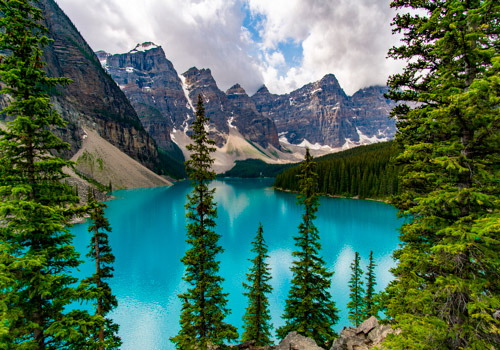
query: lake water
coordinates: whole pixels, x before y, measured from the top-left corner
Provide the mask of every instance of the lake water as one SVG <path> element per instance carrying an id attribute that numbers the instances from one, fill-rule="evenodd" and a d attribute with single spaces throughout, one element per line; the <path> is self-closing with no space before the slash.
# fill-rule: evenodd
<path id="1" fill-rule="evenodd" d="M 170 187 L 134 190 L 120 190 L 113 194 L 118 198 L 107 203 L 106 215 L 111 225 L 110 242 L 116 258 L 115 266 L 115 276 L 110 283 L 113 292 L 117 297 L 119 305 L 111 316 L 119 326 L 124 350 L 164 350 L 175 349 L 169 338 L 178 333 L 181 304 L 177 296 L 185 290 L 187 286 L 182 279 L 184 267 L 180 261 L 187 247 L 185 240 L 185 209 L 186 195 L 191 189 L 188 182 L 182 182 Z M 219 244 L 226 250 L 218 256 L 221 262 L 220 274 L 225 280 L 223 287 L 225 292 L 229 293 L 229 308 L 233 311 L 225 320 L 239 328 L 241 336 L 242 319 L 247 303 L 242 283 L 251 264 L 247 259 L 252 257 L 251 244 L 256 234 L 259 222 L 263 225 L 265 239 L 269 249 L 269 263 L 272 269 L 273 294 L 269 298 L 273 324 L 275 328 L 285 324 L 281 319 L 292 276 L 289 269 L 292 263 L 293 239 L 301 219 L 302 209 L 296 205 L 296 195 L 272 190 L 273 179 L 245 180 L 239 178 L 213 182 L 216 189 L 215 199 L 218 205 L 217 231 L 222 237 Z M 396 217 L 396 209 L 389 205 L 374 201 L 328 198 L 321 198 L 316 225 L 320 232 L 322 248 L 321 253 L 330 271 L 335 272 L 332 282 L 331 293 L 341 316 L 339 323 L 334 327 L 337 332 L 349 325 L 346 308 L 349 296 L 350 265 L 354 258 L 355 251 L 360 252 L 362 268 L 366 270 L 369 254 L 373 249 L 376 265 L 377 291 L 384 288 L 391 279 L 390 268 L 394 265 L 391 255 L 398 244 L 398 228 L 401 223 Z M 76 248 L 84 257 L 91 236 L 87 231 L 88 223 L 73 226 Z M 89 262 L 81 266 L 79 276 L 90 276 L 96 266 Z"/>

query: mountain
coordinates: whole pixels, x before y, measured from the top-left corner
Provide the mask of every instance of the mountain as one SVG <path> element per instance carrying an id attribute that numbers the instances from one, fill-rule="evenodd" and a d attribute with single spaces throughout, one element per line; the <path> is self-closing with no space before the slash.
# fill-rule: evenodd
<path id="1" fill-rule="evenodd" d="M 127 54 L 110 55 L 102 51 L 96 53 L 104 67 L 127 96 L 138 115 L 143 126 L 155 140 L 158 146 L 164 150 L 171 151 L 176 148 L 170 137 L 171 128 L 180 128 L 186 119 L 192 117 L 192 109 L 187 100 L 182 86 L 182 82 L 170 61 L 166 59 L 162 48 L 149 42 L 137 46 Z"/>
<path id="2" fill-rule="evenodd" d="M 199 69 L 194 67 L 182 74 L 178 74 L 171 62 L 167 58 L 162 48 L 150 42 L 138 44 L 133 50 L 126 53 L 113 55 L 102 51 L 96 53 L 102 65 L 126 95 L 137 112 L 143 125 L 161 148 L 168 151 L 180 146 L 186 157 L 187 153 L 185 147 L 190 141 L 187 137 L 190 123 L 194 120 L 195 106 L 199 95 L 203 97 L 205 112 L 209 118 L 210 136 L 215 142 L 218 149 L 216 167 L 220 166 L 222 171 L 233 165 L 235 159 L 264 158 L 268 161 L 276 161 L 280 156 L 281 147 L 274 122 L 260 113 L 251 99 L 239 85 L 235 85 L 225 93 L 219 89 L 209 69 Z"/>
<path id="3" fill-rule="evenodd" d="M 103 66 L 109 73 L 127 96 L 138 113 L 143 125 L 155 139 L 160 147 L 168 149 L 172 147 L 170 133 L 179 130 L 187 131 L 189 123 L 194 117 L 194 108 L 198 95 L 203 96 L 205 110 L 211 125 L 210 135 L 219 147 L 223 147 L 227 140 L 230 126 L 236 127 L 245 138 L 265 148 L 270 144 L 279 149 L 280 147 L 275 126 L 271 120 L 261 115 L 242 88 L 230 90 L 228 95 L 219 89 L 209 69 L 198 69 L 194 67 L 179 75 L 161 47 L 150 42 L 146 42 L 138 45 L 128 53 L 112 55 L 102 51 L 97 52 Z"/>
<path id="4" fill-rule="evenodd" d="M 46 68 L 50 76 L 62 76 L 69 77 L 73 82 L 67 86 L 50 91 L 52 103 L 69 125 L 55 132 L 72 147 L 64 156 L 70 158 L 80 149 L 85 136 L 84 127 L 97 132 L 100 136 L 123 152 L 147 167 L 157 172 L 163 172 L 168 166 L 161 159 L 154 141 L 143 127 L 134 109 L 126 97 L 113 80 L 102 67 L 97 57 L 79 33 L 75 26 L 53 0 L 43 0 L 37 3 L 43 14 L 44 24 L 48 30 L 53 42 L 44 49 L 43 60 L 47 63 Z"/>
<path id="5" fill-rule="evenodd" d="M 223 169 L 238 160 L 257 157 L 267 162 L 296 161 L 301 159 L 306 145 L 318 155 L 362 144 L 367 144 L 392 139 L 396 131 L 395 122 L 387 118 L 394 104 L 383 97 L 386 87 L 372 87 L 361 90 L 348 97 L 333 74 L 328 74 L 318 81 L 284 95 L 271 94 L 265 85 L 250 97 L 240 85 L 236 84 L 224 92 L 219 89 L 210 69 L 191 68 L 179 75 L 161 47 L 146 41 L 126 53 L 112 55 L 103 51 L 97 52 L 100 62 L 130 100 L 144 126 L 163 150 L 173 150 L 177 144 L 187 157 L 185 146 L 191 141 L 187 138 L 190 123 L 194 118 L 194 106 L 199 95 L 203 98 L 206 115 L 210 118 L 209 127 L 210 136 L 216 143 L 218 153 L 215 157 Z"/>
<path id="6" fill-rule="evenodd" d="M 392 139 L 396 130 L 395 121 L 388 118 L 390 110 L 394 107 L 394 103 L 384 98 L 382 94 L 388 90 L 384 87 L 372 87 L 358 91 L 351 97 L 346 95 L 335 76 L 329 73 L 319 81 L 308 84 L 299 89 L 283 95 L 271 94 L 265 86 L 261 87 L 251 98 L 260 113 L 272 119 L 275 123 L 282 142 L 289 144 L 308 146 L 315 149 L 325 145 L 331 148 L 346 148 L 361 144 L 373 143 Z"/>

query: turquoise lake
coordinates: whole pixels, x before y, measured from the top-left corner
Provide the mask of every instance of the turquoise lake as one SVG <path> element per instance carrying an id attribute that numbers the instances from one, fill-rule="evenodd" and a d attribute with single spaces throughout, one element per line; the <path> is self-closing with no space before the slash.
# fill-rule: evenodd
<path id="1" fill-rule="evenodd" d="M 120 304 L 110 316 L 119 324 L 124 350 L 167 350 L 175 348 L 169 339 L 178 333 L 181 304 L 177 296 L 188 287 L 182 279 L 184 267 L 180 261 L 187 247 L 185 240 L 185 209 L 186 195 L 191 189 L 188 181 L 169 187 L 114 191 L 115 200 L 107 202 L 106 216 L 111 224 L 110 242 L 116 258 L 114 279 L 109 283 Z M 229 293 L 229 308 L 233 311 L 227 318 L 228 322 L 238 327 L 241 335 L 242 319 L 247 303 L 242 283 L 250 266 L 251 244 L 256 234 L 259 222 L 263 225 L 265 241 L 268 245 L 272 275 L 273 294 L 269 298 L 274 329 L 283 325 L 282 315 L 292 276 L 289 269 L 293 260 L 294 240 L 303 210 L 296 204 L 296 195 L 272 190 L 273 179 L 228 179 L 212 183 L 216 188 L 215 200 L 218 206 L 217 232 L 222 235 L 220 245 L 226 250 L 219 256 L 224 292 Z M 335 329 L 338 333 L 345 326 L 349 326 L 346 308 L 349 296 L 350 267 L 356 250 L 361 254 L 363 271 L 368 264 L 369 253 L 373 249 L 376 265 L 377 291 L 383 289 L 392 278 L 389 269 L 395 265 L 390 254 L 399 245 L 397 228 L 401 225 L 394 207 L 380 202 L 322 197 L 315 223 L 320 232 L 323 257 L 329 270 L 335 272 L 332 281 L 331 293 L 341 316 Z M 87 222 L 73 227 L 76 248 L 84 258 L 90 238 Z M 80 267 L 79 276 L 91 276 L 96 265 L 88 262 Z"/>

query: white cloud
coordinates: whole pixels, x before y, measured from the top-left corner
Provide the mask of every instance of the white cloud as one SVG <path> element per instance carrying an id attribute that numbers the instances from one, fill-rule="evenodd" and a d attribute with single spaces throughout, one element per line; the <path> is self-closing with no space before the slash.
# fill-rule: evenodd
<path id="1" fill-rule="evenodd" d="M 152 41 L 162 46 L 168 58 L 172 62 L 179 73 L 183 73 L 191 67 L 210 68 L 220 88 L 225 90 L 239 81 L 249 91 L 255 91 L 262 83 L 263 79 L 259 70 L 259 63 L 248 54 L 254 44 L 249 33 L 242 32 L 242 24 L 244 16 L 239 0 L 148 0 L 144 1 L 128 0 L 56 0 L 95 51 L 102 49 L 111 53 L 122 53 L 133 49 L 137 43 Z"/>
<path id="2" fill-rule="evenodd" d="M 273 0 L 247 0 L 253 15 L 259 14 L 264 17 L 263 28 L 261 32 L 263 50 L 274 50 L 280 42 L 291 40 L 302 43 L 303 59 L 301 64 L 288 70 L 284 75 L 280 76 L 273 61 L 267 60 L 261 69 L 265 82 L 272 91 L 282 92 L 302 86 L 307 83 L 321 79 L 325 74 L 332 73 L 336 75 L 342 87 L 350 94 L 363 87 L 375 84 L 385 84 L 388 75 L 399 70 L 400 65 L 385 59 L 388 50 L 397 40 L 391 35 L 390 24 L 394 13 L 389 6 L 390 0 Z"/>
<path id="3" fill-rule="evenodd" d="M 397 41 L 391 34 L 390 25 L 394 12 L 389 8 L 390 0 L 174 0 L 56 0 L 73 21 L 94 50 L 103 49 L 112 53 L 126 52 L 140 42 L 151 41 L 161 45 L 180 74 L 193 66 L 200 68 L 210 68 L 220 88 L 224 91 L 238 81 L 248 93 L 252 93 L 264 82 L 272 92 L 283 93 L 320 79 L 329 72 L 336 75 L 342 87 L 350 94 L 365 86 L 385 83 L 388 75 L 397 71 L 400 65 L 386 59 L 387 50 Z M 280 44 L 294 42 L 302 49 L 303 56 L 292 66 L 285 55 L 278 50 Z M 258 28 L 262 41 L 257 43 L 252 40 L 252 32 L 243 26 L 246 7 L 260 21 Z"/>

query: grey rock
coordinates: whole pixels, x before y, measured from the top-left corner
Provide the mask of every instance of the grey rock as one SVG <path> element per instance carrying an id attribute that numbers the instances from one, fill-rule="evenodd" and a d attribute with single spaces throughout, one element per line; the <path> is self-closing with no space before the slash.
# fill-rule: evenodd
<path id="1" fill-rule="evenodd" d="M 378 320 L 373 316 L 370 317 L 370 318 L 366 320 L 361 324 L 359 325 L 357 329 L 357 333 L 363 333 L 366 335 L 373 329 L 378 325 Z"/>
<path id="2" fill-rule="evenodd" d="M 275 350 L 324 350 L 316 344 L 314 340 L 296 333 L 297 332 L 290 332 L 276 348 L 275 346 Z"/>
<path id="3" fill-rule="evenodd" d="M 339 337 L 334 342 L 330 350 L 366 350 L 371 349 L 377 346 L 381 346 L 382 342 L 384 341 L 388 334 L 393 333 L 397 334 L 398 332 L 393 329 L 388 325 L 380 325 L 375 317 L 372 316 L 356 328 L 352 327 L 343 329 Z"/>

